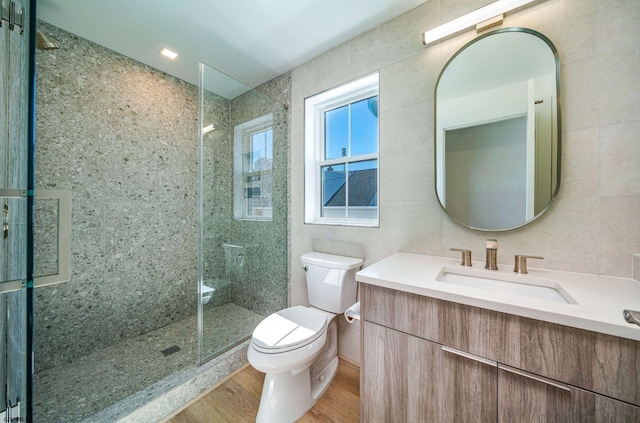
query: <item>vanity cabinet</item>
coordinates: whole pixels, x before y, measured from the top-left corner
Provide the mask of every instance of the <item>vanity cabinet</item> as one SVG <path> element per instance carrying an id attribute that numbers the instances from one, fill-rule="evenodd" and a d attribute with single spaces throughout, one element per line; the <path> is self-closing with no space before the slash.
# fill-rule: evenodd
<path id="1" fill-rule="evenodd" d="M 463 422 L 640 422 L 640 342 L 573 328 L 362 283 L 361 298 L 363 323 L 362 338 L 362 421 Z"/>
<path id="2" fill-rule="evenodd" d="M 495 388 L 497 381 L 497 373 L 492 366 L 451 353 L 442 349 L 442 345 L 395 330 L 365 321 L 363 325 L 364 341 L 363 351 L 365 367 L 362 373 L 366 381 L 363 386 L 361 421 L 366 422 L 439 422 L 443 421 L 478 422 L 495 422 L 496 414 L 497 393 Z"/>

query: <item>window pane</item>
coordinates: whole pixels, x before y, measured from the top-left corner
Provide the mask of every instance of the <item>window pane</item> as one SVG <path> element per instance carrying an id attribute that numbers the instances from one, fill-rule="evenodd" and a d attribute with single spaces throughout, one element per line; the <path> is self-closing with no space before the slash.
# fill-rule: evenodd
<path id="1" fill-rule="evenodd" d="M 350 163 L 348 169 L 349 169 L 348 200 L 350 207 L 373 207 L 377 206 L 377 160 L 369 160 L 360 162 Z M 350 209 L 349 216 L 354 218 Z"/>
<path id="2" fill-rule="evenodd" d="M 266 132 L 266 158 L 269 159 L 272 164 L 273 156 L 273 130 L 269 128 Z M 272 166 L 269 167 L 272 168 Z"/>
<path id="3" fill-rule="evenodd" d="M 348 105 L 325 112 L 325 160 L 334 159 L 347 156 L 348 152 L 348 124 L 349 114 Z"/>
<path id="4" fill-rule="evenodd" d="M 272 129 L 268 129 L 268 130 L 255 133 L 251 135 L 251 148 L 250 171 L 257 171 L 272 169 L 272 161 L 273 137 L 273 133 Z"/>
<path id="5" fill-rule="evenodd" d="M 322 210 L 321 215 L 324 217 L 346 217 L 346 177 L 344 164 L 335 166 L 324 166 L 321 168 L 322 180 Z"/>
<path id="6" fill-rule="evenodd" d="M 355 156 L 364 154 L 377 153 L 378 149 L 378 97 L 376 96 L 351 104 L 351 156 Z"/>

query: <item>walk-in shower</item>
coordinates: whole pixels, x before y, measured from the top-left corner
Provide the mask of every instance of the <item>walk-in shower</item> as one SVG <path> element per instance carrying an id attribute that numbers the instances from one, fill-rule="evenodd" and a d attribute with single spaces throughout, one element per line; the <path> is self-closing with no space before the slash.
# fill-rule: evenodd
<path id="1" fill-rule="evenodd" d="M 201 136 L 200 235 L 200 357 L 204 360 L 248 338 L 264 316 L 286 307 L 287 301 L 287 147 L 288 133 L 286 101 L 282 92 L 283 85 L 273 84 L 251 90 L 205 64 L 200 64 L 200 132 Z"/>
<path id="2" fill-rule="evenodd" d="M 288 117 L 286 107 L 290 81 L 286 76 L 253 90 L 234 82 L 232 94 L 221 89 L 230 86 L 219 81 L 200 90 L 196 87 L 41 21 L 37 28 L 58 41 L 60 49 L 37 52 L 36 188 L 72 192 L 71 275 L 69 282 L 36 288 L 34 304 L 35 345 L 34 420 L 44 422 L 113 421 L 155 396 L 166 393 L 176 384 L 233 351 L 235 361 L 260 317 L 287 305 L 287 171 Z M 253 148 L 241 153 L 250 163 L 236 176 L 236 144 Z M 203 65 L 203 81 L 218 73 Z M 257 119 L 260 123 L 257 132 L 244 125 Z M 250 141 L 236 141 L 238 127 Z M 246 213 L 239 217 L 234 206 L 241 204 Z M 223 372 L 234 371 L 231 364 Z"/>

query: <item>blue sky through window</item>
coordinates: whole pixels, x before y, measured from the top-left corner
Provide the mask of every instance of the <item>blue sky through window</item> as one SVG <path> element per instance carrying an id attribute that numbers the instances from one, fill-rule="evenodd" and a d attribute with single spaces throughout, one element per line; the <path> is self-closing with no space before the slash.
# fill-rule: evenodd
<path id="1" fill-rule="evenodd" d="M 271 168 L 271 164 L 273 157 L 273 129 L 269 129 L 264 131 L 258 132 L 251 135 L 251 171 L 265 170 Z"/>
<path id="2" fill-rule="evenodd" d="M 335 159 L 346 156 L 350 157 L 377 152 L 378 140 L 377 96 L 366 99 L 328 111 L 325 115 L 325 160 Z M 351 133 L 349 138 L 349 107 L 351 118 Z"/>

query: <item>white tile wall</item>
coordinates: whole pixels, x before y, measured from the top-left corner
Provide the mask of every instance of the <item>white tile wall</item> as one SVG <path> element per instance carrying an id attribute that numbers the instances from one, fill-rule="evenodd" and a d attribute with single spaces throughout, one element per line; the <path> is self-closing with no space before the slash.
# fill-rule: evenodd
<path id="1" fill-rule="evenodd" d="M 486 0 L 430 0 L 421 6 L 295 69 L 292 74 L 291 193 L 291 259 L 294 264 L 304 252 L 314 250 L 364 257 L 366 266 L 398 250 L 453 257 L 450 247 L 472 248 L 475 259 L 483 259 L 484 238 L 495 237 L 500 242 L 499 264 L 511 265 L 515 253 L 543 255 L 546 260 L 535 263 L 537 267 L 631 277 L 631 255 L 640 251 L 640 98 L 637 94 L 640 83 L 640 8 L 635 0 L 598 1 L 594 0 L 542 0 L 529 7 L 507 15 L 503 26 L 525 26 L 545 34 L 556 46 L 561 64 L 562 180 L 559 195 L 547 213 L 532 224 L 509 232 L 491 233 L 468 230 L 453 222 L 442 212 L 433 191 L 433 100 L 436 81 L 444 64 L 459 48 L 476 36 L 471 30 L 429 47 L 421 46 L 421 32 L 490 2 Z M 381 135 L 380 184 L 381 226 L 377 228 L 322 227 L 303 224 L 303 101 L 305 97 L 376 70 L 380 70 L 380 131 Z M 359 362 L 359 325 L 347 325 L 341 319 L 340 354 Z M 292 265 L 291 286 L 291 304 L 306 304 L 305 273 Z"/>

